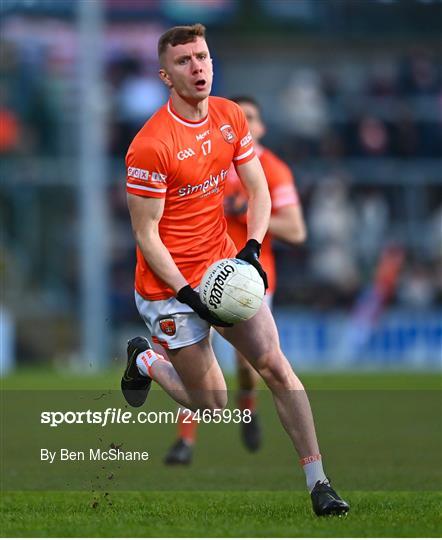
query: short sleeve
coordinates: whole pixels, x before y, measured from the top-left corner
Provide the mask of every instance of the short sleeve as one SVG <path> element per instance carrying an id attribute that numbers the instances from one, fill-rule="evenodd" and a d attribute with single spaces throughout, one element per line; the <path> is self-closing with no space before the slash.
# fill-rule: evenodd
<path id="1" fill-rule="evenodd" d="M 126 188 L 128 193 L 145 197 L 162 198 L 166 197 L 168 177 L 168 158 L 167 153 L 163 145 L 158 141 L 152 138 L 145 137 L 138 139 L 134 139 L 126 155 L 126 175 L 127 179 Z"/>
<path id="2" fill-rule="evenodd" d="M 235 103 L 234 105 L 235 109 L 234 116 L 235 114 L 235 121 L 234 130 L 238 137 L 235 143 L 235 150 L 233 158 L 233 162 L 235 166 L 241 165 L 248 162 L 256 155 L 254 149 L 253 140 L 249 130 L 248 124 L 245 115 L 240 106 Z"/>
<path id="3" fill-rule="evenodd" d="M 275 156 L 271 156 L 274 158 L 271 161 L 261 160 L 266 177 L 268 181 L 270 195 L 272 202 L 272 209 L 276 210 L 285 206 L 300 204 L 299 195 L 298 195 L 293 175 L 289 167 Z"/>

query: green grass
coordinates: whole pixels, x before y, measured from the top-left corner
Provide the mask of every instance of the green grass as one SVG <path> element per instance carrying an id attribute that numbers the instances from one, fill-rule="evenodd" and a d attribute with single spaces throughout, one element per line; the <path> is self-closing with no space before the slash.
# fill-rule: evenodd
<path id="1" fill-rule="evenodd" d="M 375 373 L 369 372 L 365 373 L 322 373 L 318 374 L 308 373 L 301 374 L 301 378 L 306 388 L 310 390 L 356 390 L 361 389 L 374 390 L 389 389 L 438 390 L 442 389 L 442 377 L 440 373 L 400 372 Z M 54 389 L 58 390 L 73 389 L 91 390 L 96 389 L 119 389 L 121 374 L 121 368 L 108 370 L 98 374 L 91 371 L 79 374 L 54 370 L 47 368 L 24 368 L 0 380 L 1 389 L 13 390 L 18 389 Z M 236 383 L 233 377 L 227 377 L 229 387 L 234 387 Z"/>
<path id="2" fill-rule="evenodd" d="M 65 426 L 54 429 L 39 425 L 40 410 L 77 410 L 124 406 L 119 391 L 119 370 L 85 377 L 27 369 L 2 380 L 3 397 L 2 406 L 2 491 L 0 529 L 2 536 L 185 537 L 322 537 L 389 537 L 440 536 L 441 478 L 440 456 L 442 452 L 440 400 L 441 377 L 435 374 L 307 374 L 302 378 L 310 393 L 327 468 L 339 491 L 351 504 L 351 513 L 345 518 L 317 518 L 312 512 L 308 494 L 303 490 L 303 477 L 288 439 L 278 421 L 268 391 L 260 392 L 259 403 L 265 438 L 264 448 L 258 453 L 250 456 L 241 446 L 236 425 L 208 425 L 200 427 L 194 462 L 190 468 L 171 469 L 162 465 L 162 459 L 175 434 L 174 425 L 124 426 Z M 37 453 L 39 448 L 108 446 L 111 441 L 124 442 L 124 449 L 147 449 L 152 456 L 147 463 L 127 464 L 42 464 Z M 156 387 L 149 397 L 149 410 L 174 410 L 174 404 Z"/>
<path id="3" fill-rule="evenodd" d="M 122 492 L 115 494 L 94 496 L 87 493 L 50 493 L 10 493 L 3 496 L 2 508 L 3 518 L 2 535 L 7 536 L 22 536 L 161 537 L 365 537 L 438 537 L 442 531 L 437 524 L 437 515 L 440 510 L 441 497 L 433 493 L 393 493 L 375 492 L 371 493 L 351 492 L 345 494 L 352 505 L 352 512 L 343 518 L 317 518 L 311 511 L 307 495 L 299 492 L 212 492 L 202 493 L 174 492 Z"/>

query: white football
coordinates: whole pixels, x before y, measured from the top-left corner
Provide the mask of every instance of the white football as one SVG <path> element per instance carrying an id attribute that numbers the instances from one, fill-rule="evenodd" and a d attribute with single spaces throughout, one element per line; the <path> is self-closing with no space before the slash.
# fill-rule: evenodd
<path id="1" fill-rule="evenodd" d="M 265 294 L 264 283 L 257 270 L 251 264 L 239 259 L 231 258 L 217 261 L 208 268 L 201 281 L 199 291 L 201 300 L 209 309 L 213 313 L 225 322 L 235 323 L 247 320 L 254 316 L 260 307 Z"/>

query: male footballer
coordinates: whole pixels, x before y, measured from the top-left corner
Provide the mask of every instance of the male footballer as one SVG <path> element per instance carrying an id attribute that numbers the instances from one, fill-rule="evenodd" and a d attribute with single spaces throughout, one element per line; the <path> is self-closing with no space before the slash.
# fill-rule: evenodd
<path id="1" fill-rule="evenodd" d="M 255 152 L 261 163 L 268 185 L 271 201 L 271 212 L 268 231 L 263 240 L 260 257 L 260 263 L 266 271 L 268 282 L 265 300 L 272 309 L 273 294 L 276 288 L 276 274 L 275 257 L 272 246 L 272 237 L 293 245 L 305 242 L 306 230 L 302 208 L 293 177 L 289 167 L 271 151 L 259 143 L 266 133 L 266 127 L 262 118 L 261 109 L 258 103 L 253 97 L 244 95 L 231 98 L 244 112 L 254 144 Z M 257 409 L 257 396 L 256 389 L 259 377 L 257 373 L 242 355 L 236 350 L 237 375 L 239 388 L 237 399 L 239 410 L 251 410 L 251 418 L 241 422 L 241 438 L 246 448 L 252 452 L 258 451 L 262 443 L 262 432 Z M 232 164 L 229 170 L 225 184 L 224 195 L 224 209 L 227 222 L 227 232 L 237 247 L 242 247 L 247 241 L 247 215 L 248 203 L 247 194 Z M 198 424 L 186 410 L 182 410 L 178 422 L 178 438 L 165 457 L 165 463 L 171 465 L 189 465 L 192 460 Z"/>
<path id="2" fill-rule="evenodd" d="M 317 515 L 344 514 L 350 507 L 332 488 L 324 472 L 309 401 L 303 387 L 280 348 L 277 330 L 269 307 L 264 303 L 253 318 L 233 326 L 220 320 L 201 302 L 197 290 L 202 276 L 209 265 L 222 258 L 237 257 L 255 266 L 267 287 L 267 277 L 259 261 L 261 244 L 268 228 L 271 206 L 267 182 L 255 150 L 244 113 L 238 105 L 226 99 L 210 96 L 213 72 L 203 25 L 173 27 L 160 37 L 158 47 L 161 79 L 170 91 L 170 100 L 155 113 L 134 138 L 126 155 L 128 205 L 137 246 L 137 261 L 135 277 L 135 295 L 137 307 L 155 342 L 166 350 L 170 362 L 155 352 L 146 338 L 136 337 L 128 342 L 128 361 L 121 383 L 123 393 L 130 406 L 141 406 L 145 401 L 153 379 L 181 405 L 191 409 L 223 409 L 227 401 L 226 383 L 211 346 L 209 335 L 211 325 L 243 355 L 264 380 L 271 391 L 282 424 L 292 441 L 304 470 L 314 510 Z M 247 242 L 238 253 L 228 233 L 223 207 L 224 184 L 232 161 L 248 196 Z"/>

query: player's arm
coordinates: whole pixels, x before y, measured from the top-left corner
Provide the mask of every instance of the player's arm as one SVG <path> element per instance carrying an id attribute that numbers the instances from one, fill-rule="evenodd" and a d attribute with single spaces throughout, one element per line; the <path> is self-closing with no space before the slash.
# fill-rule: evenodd
<path id="1" fill-rule="evenodd" d="M 127 198 L 133 232 L 137 243 L 147 263 L 154 273 L 176 292 L 187 285 L 187 281 L 181 273 L 175 263 L 167 248 L 163 243 L 159 235 L 159 223 L 164 211 L 165 198 L 158 198 L 142 197 L 128 193 Z"/>
<path id="2" fill-rule="evenodd" d="M 248 197 L 247 228 L 247 238 L 257 240 L 260 244 L 268 230 L 271 208 L 271 201 L 266 178 L 260 162 L 256 155 L 254 158 L 247 162 L 236 167 L 236 170 L 247 193 Z"/>
<path id="3" fill-rule="evenodd" d="M 307 233 L 300 198 L 296 187 L 296 183 L 291 170 L 284 162 L 269 152 L 263 166 L 269 185 L 272 203 L 272 213 L 269 225 L 269 232 L 278 239 L 293 244 L 298 244 L 303 243 L 306 239 Z"/>
<path id="4" fill-rule="evenodd" d="M 302 209 L 300 204 L 284 206 L 278 209 L 271 215 L 269 225 L 269 232 L 277 239 L 293 244 L 300 244 L 305 242 L 307 236 L 307 232 Z"/>
<path id="5" fill-rule="evenodd" d="M 154 273 L 175 291 L 178 300 L 190 306 L 201 318 L 214 325 L 227 327 L 232 325 L 224 322 L 210 312 L 206 306 L 202 303 L 198 294 L 190 286 L 176 265 L 170 253 L 162 241 L 159 232 L 159 223 L 164 211 L 164 198 L 156 198 L 142 197 L 128 193 L 127 197 L 133 232 L 137 243 L 146 261 Z"/>
<path id="6" fill-rule="evenodd" d="M 268 283 L 267 276 L 259 261 L 262 241 L 266 233 L 268 228 L 271 209 L 271 200 L 265 175 L 258 157 L 254 156 L 251 160 L 236 167 L 236 170 L 247 192 L 248 198 L 247 227 L 247 236 L 248 240 L 245 246 L 238 252 L 237 257 L 250 263 L 255 267 L 262 278 L 266 289 L 268 288 Z"/>

